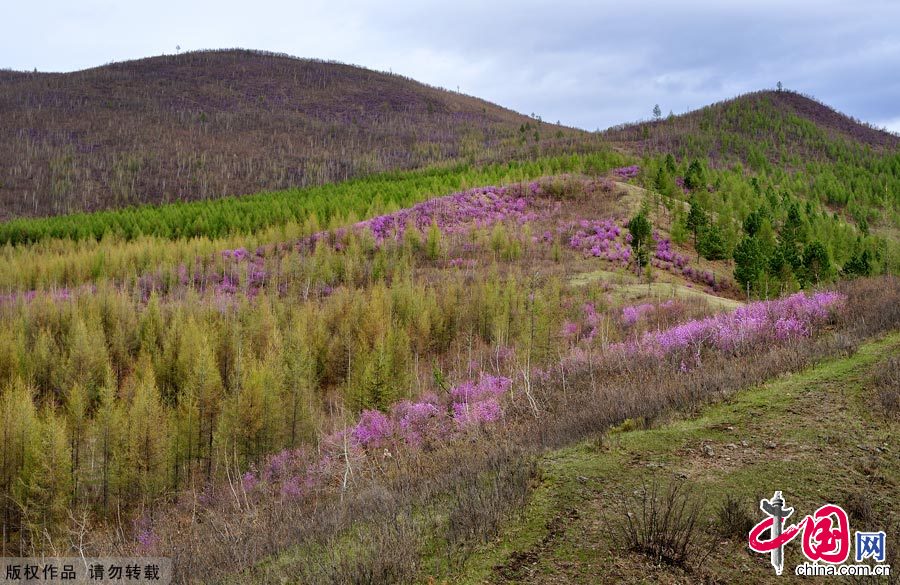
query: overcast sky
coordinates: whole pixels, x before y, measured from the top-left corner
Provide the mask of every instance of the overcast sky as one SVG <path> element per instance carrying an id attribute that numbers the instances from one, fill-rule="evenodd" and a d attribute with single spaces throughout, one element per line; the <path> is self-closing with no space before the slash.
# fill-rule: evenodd
<path id="1" fill-rule="evenodd" d="M 266 0 L 242 1 L 138 0 L 8 0 L 3 9 L 3 33 L 0 37 L 0 69 L 70 71 L 111 62 L 185 50 L 236 47 L 270 50 L 305 57 L 331 59 L 402 74 L 430 84 L 463 91 L 528 114 L 591 130 L 650 117 L 654 103 L 678 113 L 755 89 L 772 88 L 780 80 L 788 88 L 810 94 L 847 114 L 900 132 L 900 2 L 895 0 L 813 1 L 768 0 L 594 1 L 424 0 Z"/>

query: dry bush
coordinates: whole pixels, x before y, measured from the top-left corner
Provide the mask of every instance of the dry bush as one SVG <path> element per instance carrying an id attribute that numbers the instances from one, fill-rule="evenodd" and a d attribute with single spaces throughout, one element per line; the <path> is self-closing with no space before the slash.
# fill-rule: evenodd
<path id="1" fill-rule="evenodd" d="M 753 513 L 756 507 L 729 493 L 718 509 L 717 515 L 718 525 L 718 530 L 723 536 L 739 540 L 746 539 L 750 531 L 755 523 Z"/>
<path id="2" fill-rule="evenodd" d="M 446 540 L 454 551 L 465 550 L 475 545 L 486 541 L 499 530 L 502 522 L 512 510 L 523 504 L 528 494 L 530 481 L 535 475 L 535 466 L 533 460 L 511 459 L 507 464 L 481 476 L 468 476 L 463 484 L 457 485 L 452 497 L 446 531 Z"/>
<path id="3" fill-rule="evenodd" d="M 865 491 L 854 491 L 847 494 L 844 499 L 843 506 L 849 515 L 854 524 L 858 523 L 863 526 L 869 526 L 872 521 L 875 517 L 871 496 Z"/>
<path id="4" fill-rule="evenodd" d="M 900 418 L 900 357 L 891 357 L 887 362 L 886 361 L 873 377 L 873 384 L 875 388 L 879 406 L 884 417 L 889 419 L 894 418 Z"/>
<path id="5" fill-rule="evenodd" d="M 619 541 L 631 550 L 645 555 L 655 561 L 689 569 L 693 566 L 699 566 L 712 552 L 712 543 L 700 524 L 704 506 L 703 501 L 694 494 L 690 485 L 679 481 L 673 481 L 664 486 L 655 482 L 649 486 L 645 485 L 629 498 L 622 510 L 623 517 L 618 527 Z"/>
<path id="6" fill-rule="evenodd" d="M 156 57 L 63 74 L 15 74 L 0 82 L 0 218 L 22 215 L 42 215 L 120 207 L 133 204 L 194 200 L 339 181 L 383 171 L 417 168 L 446 161 L 503 162 L 532 155 L 597 151 L 603 140 L 596 134 L 543 123 L 456 92 L 449 92 L 400 77 L 340 64 L 248 51 L 202 51 Z"/>

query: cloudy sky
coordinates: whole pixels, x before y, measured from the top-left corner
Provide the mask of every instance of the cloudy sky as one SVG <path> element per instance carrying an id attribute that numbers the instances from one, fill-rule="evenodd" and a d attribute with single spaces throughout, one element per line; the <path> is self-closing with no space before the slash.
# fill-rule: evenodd
<path id="1" fill-rule="evenodd" d="M 675 114 L 751 90 L 774 87 L 779 79 L 788 88 L 810 94 L 846 113 L 900 133 L 900 2 L 895 0 L 813 1 L 767 0 L 596 1 L 462 0 L 431 2 L 424 0 L 365 1 L 361 0 L 229 0 L 205 1 L 36 0 L 9 3 L 3 8 L 4 34 L 0 36 L 0 68 L 66 72 L 110 62 L 185 50 L 231 47 L 254 48 L 346 62 L 401 73 L 430 84 L 463 91 L 529 114 L 590 130 L 650 117 L 654 103 Z"/>

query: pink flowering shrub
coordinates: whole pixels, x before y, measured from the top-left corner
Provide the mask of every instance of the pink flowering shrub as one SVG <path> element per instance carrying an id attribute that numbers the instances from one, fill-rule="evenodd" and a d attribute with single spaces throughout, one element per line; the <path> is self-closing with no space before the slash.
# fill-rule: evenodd
<path id="1" fill-rule="evenodd" d="M 672 250 L 671 246 L 671 242 L 668 238 L 663 238 L 654 232 L 653 237 L 656 242 L 656 248 L 654 253 L 654 257 L 658 262 L 657 267 L 668 269 L 676 268 L 677 269 L 683 269 L 688 263 L 688 258 L 681 254 Z"/>
<path id="2" fill-rule="evenodd" d="M 436 441 L 444 437 L 448 428 L 447 421 L 448 417 L 447 412 L 436 405 L 428 402 L 414 402 L 404 401 L 395 406 L 393 410 L 394 416 L 399 418 L 398 425 L 402 438 L 406 444 L 417 447 Z"/>
<path id="3" fill-rule="evenodd" d="M 452 258 L 449 262 L 449 266 L 454 267 L 470 268 L 474 268 L 477 264 L 477 260 L 473 259 L 456 258 Z"/>
<path id="4" fill-rule="evenodd" d="M 568 339 L 572 339 L 576 338 L 580 330 L 580 326 L 576 323 L 569 321 L 567 321 L 563 324 L 561 332 L 562 336 Z"/>
<path id="5" fill-rule="evenodd" d="M 353 436 L 356 442 L 364 447 L 370 447 L 379 448 L 388 445 L 394 437 L 396 430 L 394 422 L 385 414 L 376 410 L 364 410 L 360 416 L 359 421 L 352 431 Z"/>
<path id="6" fill-rule="evenodd" d="M 624 307 L 622 311 L 622 321 L 624 325 L 631 326 L 635 324 L 645 315 L 655 310 L 657 306 L 649 303 Z"/>
<path id="7" fill-rule="evenodd" d="M 600 317 L 596 310 L 594 303 L 586 303 L 583 307 L 584 316 L 586 327 L 588 328 L 588 332 L 584 337 L 586 341 L 590 343 L 595 337 L 597 333 L 597 328 L 600 321 Z"/>
<path id="8" fill-rule="evenodd" d="M 403 401 L 394 405 L 388 413 L 372 410 L 363 410 L 356 425 L 332 433 L 321 440 L 318 453 L 305 450 L 285 450 L 268 457 L 259 473 L 252 467 L 240 477 L 245 493 L 251 496 L 257 490 L 264 488 L 284 499 L 296 499 L 311 493 L 333 481 L 339 481 L 342 468 L 349 461 L 354 463 L 366 457 L 387 456 L 401 446 L 412 450 L 426 448 L 442 440 L 448 440 L 501 419 L 503 414 L 502 398 L 510 391 L 512 379 L 483 373 L 477 381 L 466 381 L 450 389 L 443 400 L 432 394 L 423 395 L 418 401 Z"/>
<path id="9" fill-rule="evenodd" d="M 781 341 L 811 335 L 813 328 L 826 322 L 831 315 L 843 306 L 846 297 L 837 292 L 819 292 L 808 296 L 801 292 L 779 300 L 752 303 L 734 311 L 684 323 L 663 331 L 646 333 L 639 341 L 615 344 L 610 350 L 628 355 L 639 354 L 662 357 L 688 350 L 698 356 L 701 349 L 710 348 L 725 351 L 736 351 L 749 344 L 769 340 Z"/>
<path id="10" fill-rule="evenodd" d="M 611 170 L 613 174 L 620 178 L 625 180 L 637 177 L 640 172 L 640 166 L 636 165 L 632 165 L 630 166 L 622 167 Z"/>
<path id="11" fill-rule="evenodd" d="M 406 229 L 410 226 L 425 234 L 433 222 L 445 233 L 460 233 L 473 227 L 489 227 L 497 223 L 507 221 L 523 224 L 545 216 L 546 212 L 538 208 L 536 198 L 541 192 L 540 183 L 532 182 L 521 188 L 517 186 L 501 187 L 483 187 L 428 200 L 408 208 L 360 222 L 353 227 L 357 230 L 367 230 L 374 236 L 377 246 L 387 240 L 401 240 Z"/>
<path id="12" fill-rule="evenodd" d="M 485 423 L 495 422 L 502 416 L 502 408 L 499 402 L 496 398 L 489 398 L 484 400 L 472 403 L 453 403 L 453 420 L 461 427 L 468 427 Z"/>
<path id="13" fill-rule="evenodd" d="M 682 308 L 678 302 L 674 299 L 670 299 L 658 304 L 646 303 L 623 307 L 622 312 L 622 323 L 627 327 L 632 327 L 645 317 L 652 314 L 655 314 L 660 317 L 666 317 L 670 319 L 677 316 Z"/>
<path id="14" fill-rule="evenodd" d="M 159 537 L 154 531 L 152 521 L 148 515 L 143 514 L 134 520 L 134 530 L 139 552 L 146 554 L 150 553 L 155 549 L 159 542 Z"/>
<path id="15" fill-rule="evenodd" d="M 574 231 L 568 240 L 570 249 L 581 251 L 584 255 L 598 258 L 627 265 L 631 258 L 632 251 L 628 242 L 629 234 L 625 234 L 623 242 L 622 229 L 612 218 L 598 221 L 581 220 L 567 226 L 561 226 L 560 232 Z"/>
<path id="16" fill-rule="evenodd" d="M 259 483 L 259 478 L 254 468 L 251 468 L 243 474 L 242 479 L 242 487 L 244 491 L 248 493 L 253 492 Z"/>

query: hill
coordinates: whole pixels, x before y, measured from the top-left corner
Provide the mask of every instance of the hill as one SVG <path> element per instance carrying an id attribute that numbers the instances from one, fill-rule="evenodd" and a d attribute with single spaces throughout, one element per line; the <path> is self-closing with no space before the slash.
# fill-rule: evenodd
<path id="1" fill-rule="evenodd" d="M 799 157 L 836 161 L 843 157 L 847 150 L 865 150 L 882 154 L 894 152 L 900 147 L 900 136 L 879 129 L 841 113 L 810 97 L 787 90 L 752 92 L 681 115 L 657 120 L 618 126 L 605 132 L 606 138 L 640 152 L 647 153 L 672 152 L 676 157 L 697 156 L 728 160 L 742 159 L 754 166 L 762 166 L 764 162 L 755 158 L 761 156 L 775 162 L 789 162 Z"/>
<path id="2" fill-rule="evenodd" d="M 616 127 L 603 133 L 603 137 L 620 150 L 648 159 L 669 158 L 661 175 L 659 166 L 647 165 L 655 188 L 672 195 L 676 187 L 669 175 L 676 179 L 689 163 L 697 162 L 699 170 L 708 169 L 717 172 L 697 179 L 710 179 L 710 190 L 721 191 L 709 204 L 728 204 L 728 195 L 735 192 L 735 181 L 744 183 L 752 176 L 752 189 L 772 202 L 786 195 L 824 206 L 823 211 L 840 214 L 854 222 L 865 232 L 869 230 L 892 234 L 900 219 L 900 137 L 851 118 L 811 98 L 789 91 L 762 91 L 744 95 L 678 116 Z"/>
<path id="3" fill-rule="evenodd" d="M 346 65 L 250 51 L 226 50 L 163 56 L 112 64 L 73 73 L 44 73 L 0 72 L 0 219 L 24 215 L 37 216 L 103 209 L 136 204 L 203 199 L 332 182 L 383 171 L 413 168 L 448 160 L 502 160 L 517 152 L 564 150 L 590 135 L 584 132 L 548 125 L 479 99 L 425 85 L 403 77 Z"/>

